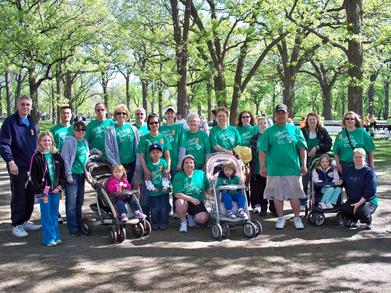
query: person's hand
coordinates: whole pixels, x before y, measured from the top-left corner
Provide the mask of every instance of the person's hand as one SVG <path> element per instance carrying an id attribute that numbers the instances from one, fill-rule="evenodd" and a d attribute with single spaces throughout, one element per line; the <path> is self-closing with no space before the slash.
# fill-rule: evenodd
<path id="1" fill-rule="evenodd" d="M 308 153 L 308 157 L 314 157 L 316 155 L 316 151 L 317 151 L 316 147 L 313 147 Z"/>
<path id="2" fill-rule="evenodd" d="M 9 161 L 8 163 L 9 171 L 11 175 L 18 176 L 19 173 L 18 168 L 18 167 L 14 161 Z"/>
<path id="3" fill-rule="evenodd" d="M 144 169 L 144 179 L 147 180 L 151 180 L 151 175 L 152 173 L 150 171 L 146 169 L 145 171 Z"/>
<path id="4" fill-rule="evenodd" d="M 361 206 L 361 203 L 359 202 L 355 203 L 350 205 L 353 207 L 353 214 L 356 214 L 357 209 Z"/>
<path id="5" fill-rule="evenodd" d="M 170 179 L 171 178 L 170 173 L 170 169 L 168 168 L 166 168 L 163 173 L 164 176 L 168 179 Z"/>
<path id="6" fill-rule="evenodd" d="M 374 164 L 370 164 L 369 167 L 374 171 L 375 171 L 375 167 Z"/>
<path id="7" fill-rule="evenodd" d="M 306 175 L 308 171 L 306 166 L 304 165 L 302 166 L 301 167 L 301 172 L 302 176 Z"/>
<path id="8" fill-rule="evenodd" d="M 343 169 L 341 164 L 339 163 L 336 164 L 337 171 L 341 174 L 343 174 Z"/>
<path id="9" fill-rule="evenodd" d="M 263 177 L 267 177 L 267 171 L 265 166 L 261 166 L 260 171 L 260 175 Z"/>
<path id="10" fill-rule="evenodd" d="M 200 201 L 198 199 L 192 198 L 191 203 L 194 205 L 199 205 L 200 203 Z"/>
<path id="11" fill-rule="evenodd" d="M 69 184 L 73 184 L 73 177 L 71 176 L 67 176 L 67 183 Z"/>
<path id="12" fill-rule="evenodd" d="M 341 179 L 337 179 L 339 180 L 336 180 L 335 185 L 340 186 L 338 185 L 342 185 L 343 181 Z"/>
<path id="13" fill-rule="evenodd" d="M 62 191 L 62 190 L 61 186 L 60 186 L 56 187 L 56 188 L 52 190 L 52 193 L 57 193 Z"/>

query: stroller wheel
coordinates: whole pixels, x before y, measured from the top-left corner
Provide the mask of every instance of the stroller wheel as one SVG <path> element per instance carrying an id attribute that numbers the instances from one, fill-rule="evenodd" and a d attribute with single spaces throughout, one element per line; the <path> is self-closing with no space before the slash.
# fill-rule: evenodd
<path id="1" fill-rule="evenodd" d="M 256 221 L 251 221 L 255 224 L 256 228 L 256 232 L 254 236 L 256 237 L 257 236 L 262 233 L 263 229 L 261 223 L 259 221 L 255 220 Z"/>
<path id="2" fill-rule="evenodd" d="M 92 235 L 93 225 L 91 220 L 87 218 L 83 218 L 81 222 L 81 232 L 85 235 Z"/>
<path id="3" fill-rule="evenodd" d="M 341 212 L 338 212 L 336 215 L 336 221 L 338 226 L 343 226 L 345 223 L 345 219 Z"/>
<path id="4" fill-rule="evenodd" d="M 322 213 L 317 212 L 313 214 L 313 220 L 315 225 L 318 226 L 322 226 L 324 224 L 325 220 L 325 215 Z"/>
<path id="5" fill-rule="evenodd" d="M 139 238 L 143 236 L 144 234 L 144 227 L 142 223 L 138 223 L 136 224 L 131 226 L 132 228 L 132 232 L 135 237 Z"/>
<path id="6" fill-rule="evenodd" d="M 308 215 L 308 220 L 310 224 L 315 225 L 314 220 L 314 215 L 311 211 Z"/>
<path id="7" fill-rule="evenodd" d="M 217 240 L 221 240 L 222 236 L 223 236 L 223 232 L 222 227 L 220 224 L 213 224 L 211 230 L 212 237 Z"/>
<path id="8" fill-rule="evenodd" d="M 122 228 L 118 228 L 117 233 L 117 241 L 118 243 L 122 243 L 126 238 L 126 230 L 124 226 L 120 227 Z"/>
<path id="9" fill-rule="evenodd" d="M 113 244 L 117 242 L 118 238 L 117 228 L 115 226 L 111 226 L 108 231 L 108 234 L 109 242 Z"/>
<path id="10" fill-rule="evenodd" d="M 244 236 L 248 237 L 249 238 L 255 237 L 256 235 L 257 226 L 253 223 L 251 221 L 247 221 L 243 226 L 243 232 Z"/>
<path id="11" fill-rule="evenodd" d="M 230 233 L 231 233 L 229 225 L 225 223 L 224 223 L 220 226 L 222 226 L 222 237 L 224 238 L 228 238 L 230 237 Z"/>
<path id="12" fill-rule="evenodd" d="M 145 219 L 142 223 L 143 225 L 144 231 L 143 236 L 147 236 L 151 234 L 152 229 L 151 225 L 149 221 Z"/>

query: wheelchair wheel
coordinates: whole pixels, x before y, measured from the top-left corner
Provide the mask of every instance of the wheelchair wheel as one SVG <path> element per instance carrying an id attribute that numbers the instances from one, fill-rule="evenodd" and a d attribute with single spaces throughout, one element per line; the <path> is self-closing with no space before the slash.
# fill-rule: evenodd
<path id="1" fill-rule="evenodd" d="M 222 236 L 223 236 L 223 232 L 222 227 L 221 225 L 216 223 L 217 224 L 213 224 L 211 230 L 212 237 L 217 240 L 221 240 Z"/>
<path id="2" fill-rule="evenodd" d="M 151 234 L 152 228 L 150 222 L 148 220 L 144 219 L 144 222 L 143 220 L 142 224 L 144 228 L 144 231 L 143 236 L 147 236 Z"/>
<path id="3" fill-rule="evenodd" d="M 336 221 L 338 226 L 344 226 L 345 222 L 345 217 L 343 216 L 341 212 L 338 212 L 336 215 Z"/>
<path id="4" fill-rule="evenodd" d="M 247 221 L 243 226 L 243 233 L 247 238 L 251 238 L 256 236 L 256 234 L 257 226 L 253 223 L 251 221 Z"/>
<path id="5" fill-rule="evenodd" d="M 143 224 L 139 223 L 136 224 L 131 226 L 132 232 L 132 233 L 135 237 L 140 238 L 144 235 L 144 228 Z"/>
<path id="6" fill-rule="evenodd" d="M 118 228 L 117 233 L 117 241 L 118 243 L 122 243 L 126 238 L 126 230 L 124 226 L 120 227 L 122 228 Z"/>
<path id="7" fill-rule="evenodd" d="M 325 216 L 324 214 L 319 212 L 315 212 L 313 215 L 313 220 L 315 225 L 318 226 L 322 226 L 324 224 L 325 220 Z"/>
<path id="8" fill-rule="evenodd" d="M 259 221 L 255 220 L 256 221 L 251 221 L 255 224 L 256 228 L 256 232 L 254 236 L 256 237 L 257 236 L 262 233 L 263 229 L 261 223 Z"/>
<path id="9" fill-rule="evenodd" d="M 117 229 L 115 226 L 111 226 L 108 231 L 108 236 L 109 242 L 113 244 L 117 242 L 118 238 Z"/>
<path id="10" fill-rule="evenodd" d="M 307 217 L 308 220 L 310 224 L 315 225 L 314 221 L 314 217 L 312 216 L 315 215 L 311 212 L 310 212 Z"/>
<path id="11" fill-rule="evenodd" d="M 222 227 L 222 237 L 225 238 L 229 238 L 230 236 L 231 231 L 230 230 L 230 226 L 227 224 L 225 223 L 221 225 Z"/>
<path id="12" fill-rule="evenodd" d="M 93 224 L 91 220 L 87 218 L 83 218 L 81 222 L 81 232 L 85 235 L 91 235 L 92 233 L 93 228 Z"/>

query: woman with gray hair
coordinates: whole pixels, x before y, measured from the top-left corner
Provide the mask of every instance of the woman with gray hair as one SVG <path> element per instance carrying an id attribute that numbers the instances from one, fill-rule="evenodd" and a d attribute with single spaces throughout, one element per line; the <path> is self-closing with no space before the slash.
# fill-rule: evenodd
<path id="1" fill-rule="evenodd" d="M 190 113 L 187 117 L 187 123 L 189 127 L 189 130 L 185 132 L 185 137 L 187 142 L 186 149 L 186 154 L 189 154 L 193 156 L 195 160 L 195 169 L 204 169 L 206 161 L 207 161 L 210 155 L 211 151 L 210 143 L 208 135 L 200 129 L 200 116 L 196 113 Z"/>

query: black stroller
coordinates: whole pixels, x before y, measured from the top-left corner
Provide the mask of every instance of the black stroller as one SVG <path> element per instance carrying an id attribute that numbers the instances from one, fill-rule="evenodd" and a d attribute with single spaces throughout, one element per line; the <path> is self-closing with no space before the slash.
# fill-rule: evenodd
<path id="1" fill-rule="evenodd" d="M 86 180 L 93 188 L 96 192 L 96 203 L 90 205 L 91 210 L 94 211 L 95 219 L 83 217 L 81 225 L 81 230 L 83 234 L 88 235 L 92 233 L 94 226 L 101 225 L 109 225 L 108 236 L 110 243 L 122 243 L 126 238 L 126 227 L 128 224 L 131 228 L 133 235 L 138 238 L 149 235 L 151 232 L 151 226 L 148 220 L 135 218 L 130 208 L 128 211 L 129 221 L 123 222 L 118 218 L 118 214 L 114 203 L 114 199 L 112 195 L 108 193 L 105 187 L 108 179 L 111 175 L 111 171 L 110 164 L 96 156 L 90 156 L 87 161 L 85 167 Z M 134 190 L 130 192 L 135 194 L 139 191 Z"/>

